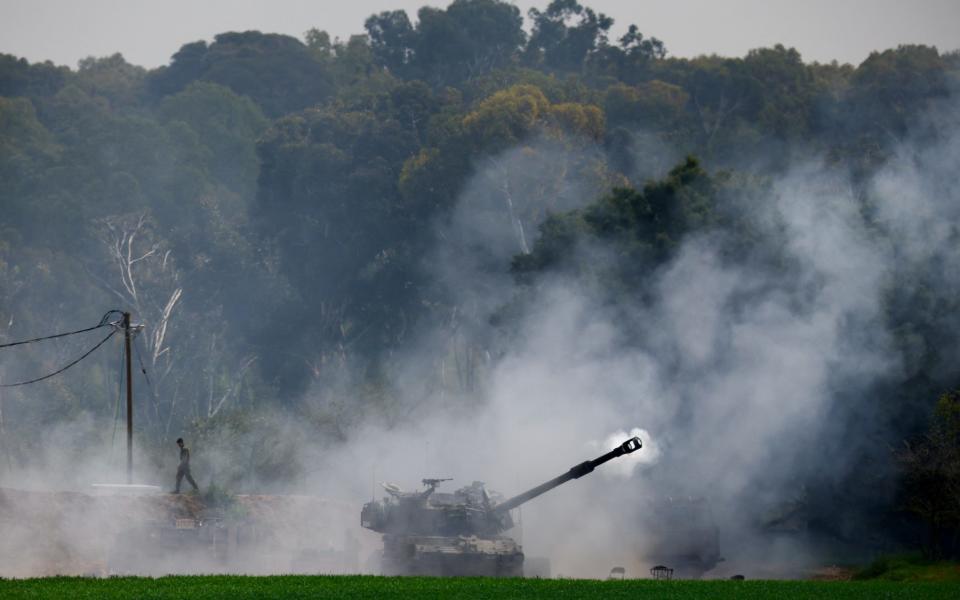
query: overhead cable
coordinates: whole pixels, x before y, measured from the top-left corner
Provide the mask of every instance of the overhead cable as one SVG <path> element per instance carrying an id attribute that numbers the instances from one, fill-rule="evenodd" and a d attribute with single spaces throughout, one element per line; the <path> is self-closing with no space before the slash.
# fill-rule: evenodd
<path id="1" fill-rule="evenodd" d="M 41 337 L 9 343 L 0 344 L 0 348 L 4 348 L 32 343 L 40 341 L 65 337 L 95 330 L 106 326 L 117 325 L 120 321 L 110 321 L 109 317 L 113 314 L 122 312 L 117 310 L 112 310 L 107 312 L 96 326 L 86 328 L 74 331 L 66 332 L 48 336 Z"/>
<path id="2" fill-rule="evenodd" d="M 147 383 L 150 388 L 152 394 L 152 385 L 143 360 L 138 346 L 137 345 L 137 339 L 140 339 L 135 337 L 133 345 L 140 367 L 142 373 Z"/>
<path id="3" fill-rule="evenodd" d="M 55 372 L 31 380 L 8 384 L 0 384 L 0 387 L 13 387 L 36 383 L 60 374 L 78 363 L 91 354 L 110 339 L 119 329 L 114 329 L 102 340 L 92 348 L 76 359 Z"/>

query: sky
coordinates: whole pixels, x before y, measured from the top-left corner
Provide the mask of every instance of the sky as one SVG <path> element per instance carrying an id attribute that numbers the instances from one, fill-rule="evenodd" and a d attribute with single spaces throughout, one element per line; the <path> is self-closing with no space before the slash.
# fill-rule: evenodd
<path id="1" fill-rule="evenodd" d="M 364 18 L 382 10 L 406 9 L 412 18 L 422 5 L 445 6 L 448 0 L 355 0 L 351 1 L 297 0 L 0 0 L 0 51 L 36 62 L 48 60 L 75 68 L 81 58 L 107 56 L 119 51 L 129 62 L 151 68 L 166 64 L 181 45 L 198 40 L 210 40 L 218 33 L 253 29 L 301 37 L 306 30 L 315 27 L 342 38 L 363 31 Z M 671 56 L 687 57 L 714 53 L 727 56 L 743 56 L 749 49 L 781 43 L 798 49 L 806 61 L 829 62 L 833 60 L 858 64 L 872 51 L 909 43 L 935 45 L 942 51 L 960 49 L 960 0 L 739 0 L 580 0 L 584 4 L 615 18 L 615 36 L 634 22 L 643 34 L 663 40 Z M 549 0 L 515 0 L 523 14 L 532 6 L 544 8 Z"/>

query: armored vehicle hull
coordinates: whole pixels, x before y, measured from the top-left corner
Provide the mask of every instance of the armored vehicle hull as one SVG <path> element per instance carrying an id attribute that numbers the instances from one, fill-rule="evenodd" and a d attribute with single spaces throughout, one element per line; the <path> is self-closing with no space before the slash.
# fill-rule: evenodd
<path id="1" fill-rule="evenodd" d="M 511 539 L 506 537 L 480 538 L 476 536 L 403 536 L 385 535 L 382 571 L 386 575 L 457 576 L 522 577 L 524 556 L 521 547 Z"/>

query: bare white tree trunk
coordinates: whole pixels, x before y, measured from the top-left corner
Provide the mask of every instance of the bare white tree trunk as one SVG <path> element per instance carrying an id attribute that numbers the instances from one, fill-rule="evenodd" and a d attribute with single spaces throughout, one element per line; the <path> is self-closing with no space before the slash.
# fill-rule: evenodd
<path id="1" fill-rule="evenodd" d="M 701 106 L 696 96 L 693 96 L 694 105 L 697 109 L 702 129 L 707 136 L 707 141 L 706 145 L 708 153 L 712 151 L 713 142 L 716 135 L 728 118 L 739 109 L 741 103 L 738 98 L 732 102 L 728 102 L 725 95 L 721 94 L 720 100 L 717 109 L 713 110 Z"/>
<path id="2" fill-rule="evenodd" d="M 495 170 L 501 191 L 506 204 L 508 217 L 510 222 L 520 250 L 524 254 L 529 254 L 530 250 L 527 241 L 522 221 L 518 216 L 514 204 L 510 183 L 510 176 L 503 162 L 492 158 L 489 160 Z"/>
<path id="3" fill-rule="evenodd" d="M 256 360 L 256 356 L 248 356 L 242 362 L 238 370 L 234 375 L 232 384 L 217 400 L 214 405 L 211 395 L 211 402 L 208 406 L 208 418 L 215 417 L 231 398 L 235 397 L 239 391 L 245 374 Z"/>
<path id="4" fill-rule="evenodd" d="M 153 419 L 159 429 L 164 419 L 161 413 L 161 401 L 155 397 L 176 367 L 177 361 L 172 348 L 168 342 L 169 327 L 175 316 L 183 294 L 171 255 L 163 241 L 155 238 L 144 213 L 135 215 L 106 218 L 100 221 L 101 234 L 117 276 L 116 280 L 105 280 L 89 268 L 88 271 L 101 285 L 115 296 L 145 327 L 139 335 L 145 349 L 144 366 L 150 374 Z M 172 415 L 173 403 L 167 403 L 167 409 Z"/>

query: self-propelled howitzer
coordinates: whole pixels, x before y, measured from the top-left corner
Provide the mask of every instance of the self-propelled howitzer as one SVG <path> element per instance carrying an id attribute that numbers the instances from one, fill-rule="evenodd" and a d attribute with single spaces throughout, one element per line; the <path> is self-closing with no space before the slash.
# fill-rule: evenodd
<path id="1" fill-rule="evenodd" d="M 396 485 L 384 484 L 389 496 L 380 501 L 369 502 L 362 508 L 361 523 L 363 527 L 383 534 L 384 546 L 382 568 L 384 574 L 439 575 L 523 576 L 523 554 L 519 545 L 512 539 L 501 534 L 514 526 L 509 511 L 571 480 L 583 477 L 610 460 L 640 449 L 643 443 L 635 436 L 602 456 L 576 465 L 563 474 L 505 501 L 499 501 L 499 494 L 487 491 L 482 482 L 475 482 L 452 493 L 436 493 L 436 488 L 444 479 L 424 479 L 425 491 L 403 492 Z"/>

